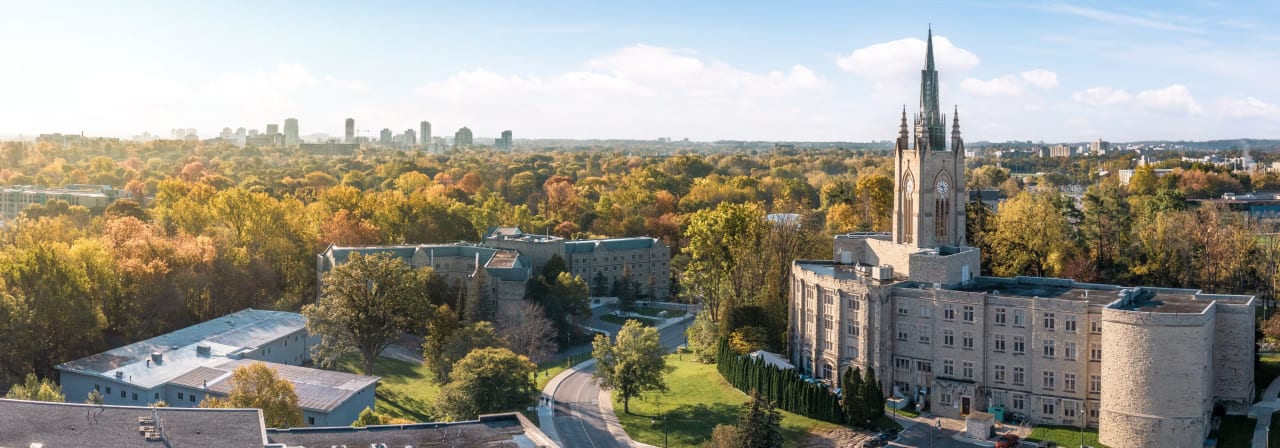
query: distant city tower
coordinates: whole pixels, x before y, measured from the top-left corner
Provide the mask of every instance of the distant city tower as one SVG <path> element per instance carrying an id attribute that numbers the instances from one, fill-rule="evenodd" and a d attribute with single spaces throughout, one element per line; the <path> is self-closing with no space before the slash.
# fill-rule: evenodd
<path id="1" fill-rule="evenodd" d="M 284 132 L 285 146 L 297 146 L 300 142 L 299 135 L 298 120 L 295 118 L 286 118 L 284 125 Z"/>
<path id="2" fill-rule="evenodd" d="M 347 118 L 345 121 L 345 134 L 344 143 L 351 144 L 349 143 L 354 143 L 355 137 L 355 123 L 353 118 Z"/>
<path id="3" fill-rule="evenodd" d="M 418 136 L 422 145 L 430 145 L 431 141 L 431 123 L 428 121 L 422 121 L 420 124 L 420 131 Z"/>

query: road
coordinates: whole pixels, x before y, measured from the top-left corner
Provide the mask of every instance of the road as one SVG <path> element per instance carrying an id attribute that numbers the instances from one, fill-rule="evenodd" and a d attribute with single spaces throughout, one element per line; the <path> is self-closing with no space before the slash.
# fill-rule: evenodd
<path id="1" fill-rule="evenodd" d="M 628 445 L 611 434 L 605 422 L 604 411 L 599 404 L 600 389 L 590 374 L 595 370 L 594 366 L 571 373 L 556 390 L 554 395 L 555 405 L 554 423 L 563 447 L 589 447 L 593 448 L 626 447 Z M 673 350 L 685 342 L 684 331 L 693 320 L 690 319 L 660 330 L 660 340 L 664 347 Z M 599 329 L 614 331 L 619 327 L 593 318 L 593 326 L 600 325 Z M 601 309 L 601 314 L 609 312 Z"/>

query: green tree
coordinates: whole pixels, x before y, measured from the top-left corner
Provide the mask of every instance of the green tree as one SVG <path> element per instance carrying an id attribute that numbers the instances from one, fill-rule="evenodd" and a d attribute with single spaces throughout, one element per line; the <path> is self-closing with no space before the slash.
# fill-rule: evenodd
<path id="1" fill-rule="evenodd" d="M 363 359 L 363 373 L 373 374 L 377 356 L 404 333 L 419 327 L 431 315 L 429 289 L 425 287 L 433 273 L 427 268 L 415 271 L 402 261 L 387 255 L 375 255 L 369 256 L 353 253 L 346 263 L 325 274 L 322 294 L 315 304 L 303 306 L 302 314 L 307 317 L 307 329 L 309 334 L 321 337 L 321 342 L 312 348 L 313 358 L 323 365 L 332 365 L 345 353 L 358 352 Z"/>
<path id="2" fill-rule="evenodd" d="M 874 369 L 868 368 L 863 379 L 863 383 L 864 391 L 862 395 L 865 405 L 865 416 L 867 420 L 873 422 L 884 416 L 884 408 L 886 400 L 881 383 L 876 378 Z"/>
<path id="3" fill-rule="evenodd" d="M 104 396 L 96 390 L 92 390 L 87 396 L 85 403 L 88 404 L 95 404 L 100 405 L 105 403 Z"/>
<path id="4" fill-rule="evenodd" d="M 707 363 L 715 362 L 719 336 L 717 324 L 711 320 L 709 312 L 704 310 L 697 314 L 692 325 L 685 330 L 688 343 L 688 348 L 700 362 Z"/>
<path id="5" fill-rule="evenodd" d="M 374 425 L 380 425 L 384 424 L 382 417 L 376 413 L 371 408 L 366 407 L 358 416 L 356 420 L 350 425 L 353 427 L 364 427 Z"/>
<path id="6" fill-rule="evenodd" d="M 453 421 L 473 419 L 482 414 L 516 410 L 527 405 L 536 389 L 532 377 L 536 366 L 526 358 L 503 348 L 484 348 L 475 350 L 458 362 L 450 382 L 441 389 L 436 401 L 436 411 Z"/>
<path id="7" fill-rule="evenodd" d="M 760 204 L 737 204 L 724 202 L 711 209 L 700 210 L 690 215 L 685 233 L 690 238 L 686 252 L 691 257 L 680 281 L 684 289 L 702 298 L 706 310 L 710 310 L 713 321 L 720 322 L 721 314 L 738 305 L 754 301 L 762 291 L 765 280 L 764 265 L 757 252 L 768 229 Z"/>
<path id="8" fill-rule="evenodd" d="M 751 400 L 743 404 L 743 410 L 740 416 L 738 427 L 740 447 L 745 448 L 782 448 L 784 443 L 781 427 L 782 415 L 775 407 L 774 403 L 761 397 L 758 391 L 753 390 L 751 394 Z"/>
<path id="9" fill-rule="evenodd" d="M 5 398 L 24 400 L 52 402 L 65 402 L 65 397 L 59 385 L 50 378 L 39 378 L 33 373 L 27 373 L 24 383 L 14 384 L 6 394 Z"/>
<path id="10" fill-rule="evenodd" d="M 659 334 L 655 328 L 644 326 L 633 320 L 628 320 L 618 332 L 616 340 L 612 341 L 606 335 L 597 335 L 593 343 L 593 355 L 597 363 L 593 375 L 604 389 L 611 389 L 622 398 L 624 405 L 624 413 L 629 414 L 629 400 L 649 391 L 666 391 L 666 385 L 663 374 L 668 370 L 664 359 L 665 350 L 661 345 Z"/>
<path id="11" fill-rule="evenodd" d="M 438 382 L 443 384 L 450 381 L 452 372 L 458 362 L 474 350 L 485 348 L 507 348 L 507 342 L 499 336 L 490 322 L 482 321 L 469 323 L 453 332 L 443 339 L 438 351 L 432 352 L 424 352 L 424 363 L 430 371 L 434 373 Z"/>
<path id="12" fill-rule="evenodd" d="M 995 230 L 989 237 L 992 250 L 993 273 L 1002 276 L 1053 276 L 1059 273 L 1075 248 L 1076 240 L 1074 228 L 1056 203 L 1052 193 L 1034 193 L 1023 192 L 1005 201 L 996 216 Z"/>
<path id="13" fill-rule="evenodd" d="M 302 425 L 303 414 L 298 402 L 298 398 L 292 383 L 279 377 L 277 370 L 260 361 L 235 368 L 230 379 L 231 391 L 224 399 L 209 395 L 199 405 L 203 408 L 256 408 L 262 410 L 264 422 L 270 428 L 288 428 Z"/>
<path id="14" fill-rule="evenodd" d="M 841 379 L 841 390 L 842 394 L 841 407 L 845 414 L 847 421 L 858 426 L 863 426 L 867 422 L 866 407 L 866 390 L 860 368 L 852 366 L 847 368 Z"/>

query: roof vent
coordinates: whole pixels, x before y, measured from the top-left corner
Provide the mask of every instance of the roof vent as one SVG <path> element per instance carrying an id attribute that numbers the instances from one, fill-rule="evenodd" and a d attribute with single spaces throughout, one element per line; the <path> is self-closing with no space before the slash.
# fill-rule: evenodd
<path id="1" fill-rule="evenodd" d="M 122 379 L 124 376 L 124 372 L 122 371 L 116 371 L 115 373 L 115 377 L 118 379 Z"/>
<path id="2" fill-rule="evenodd" d="M 163 356 L 162 353 L 158 352 L 152 352 L 150 356 L 151 360 L 156 363 L 158 364 L 163 360 Z"/>
<path id="3" fill-rule="evenodd" d="M 197 355 L 200 356 L 207 357 L 211 356 L 211 347 L 207 345 L 198 345 L 196 348 Z"/>

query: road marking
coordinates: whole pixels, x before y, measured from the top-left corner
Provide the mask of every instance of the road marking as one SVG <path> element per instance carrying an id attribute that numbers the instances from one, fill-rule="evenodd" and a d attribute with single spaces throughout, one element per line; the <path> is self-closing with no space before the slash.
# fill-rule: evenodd
<path id="1" fill-rule="evenodd" d="M 584 437 L 590 442 L 593 448 L 597 448 L 596 444 L 586 428 L 585 423 L 580 410 L 582 406 L 579 404 L 575 406 L 575 413 L 577 413 L 578 419 L 583 432 Z M 575 397 L 575 402 L 581 403 L 582 392 L 590 382 L 588 381 L 581 384 Z M 582 373 L 578 373 L 574 375 L 579 375 Z"/>

